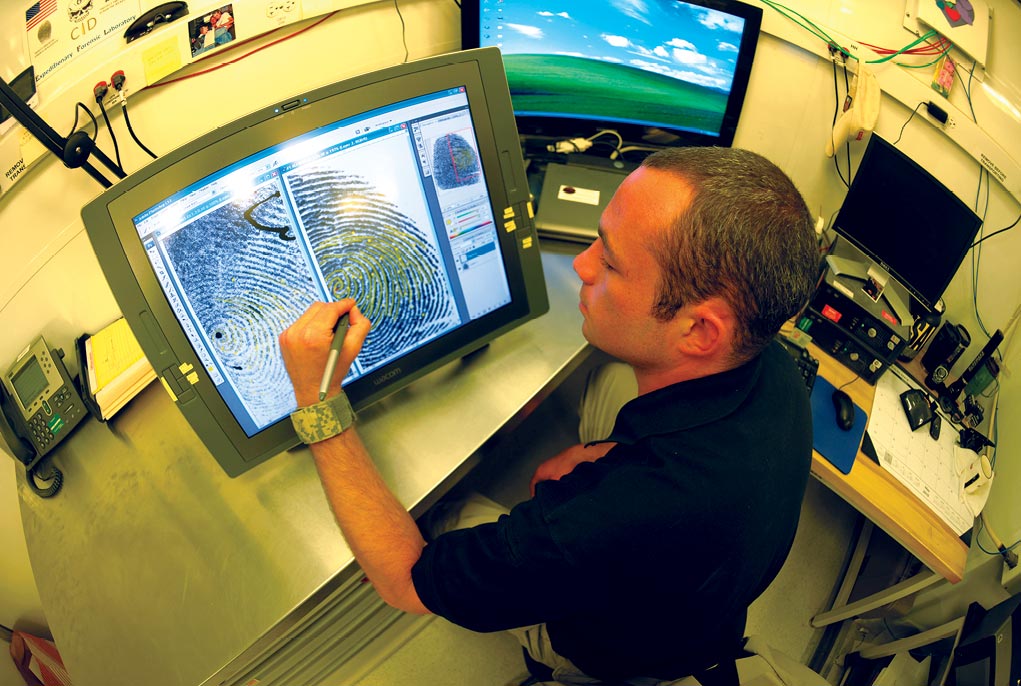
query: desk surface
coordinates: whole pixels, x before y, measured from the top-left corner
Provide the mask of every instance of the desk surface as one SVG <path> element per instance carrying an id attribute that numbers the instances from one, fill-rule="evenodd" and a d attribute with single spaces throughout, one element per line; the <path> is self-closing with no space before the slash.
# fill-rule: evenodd
<path id="1" fill-rule="evenodd" d="M 916 496 L 893 475 L 859 450 L 850 474 L 844 475 L 817 452 L 813 452 L 812 471 L 813 475 L 856 508 L 931 569 L 955 584 L 963 578 L 969 548 L 936 513 Z M 811 352 L 820 362 L 819 374 L 838 387 L 854 379 L 855 374 L 812 344 Z M 860 379 L 844 388 L 854 402 L 871 414 L 875 388 Z"/>
<path id="2" fill-rule="evenodd" d="M 220 469 L 160 387 L 153 383 L 106 426 L 90 419 L 53 455 L 66 480 L 60 495 L 43 500 L 31 493 L 20 471 L 18 489 L 28 549 L 49 625 L 76 686 L 137 683 L 194 686 L 207 680 L 278 624 L 293 621 L 310 602 L 357 573 L 357 566 L 334 521 L 307 448 L 279 455 L 232 480 Z M 478 449 L 501 431 L 514 426 L 582 362 L 589 349 L 581 333 L 577 278 L 571 269 L 572 250 L 544 249 L 543 261 L 550 297 L 550 312 L 498 338 L 481 353 L 447 365 L 359 413 L 360 432 L 388 484 L 416 517 L 475 464 Z"/>
<path id="3" fill-rule="evenodd" d="M 67 481 L 60 495 L 47 501 L 34 496 L 20 474 L 18 488 L 28 548 L 46 615 L 76 686 L 134 683 L 139 678 L 152 685 L 191 686 L 206 681 L 280 623 L 293 620 L 314 597 L 332 589 L 357 571 L 352 554 L 339 534 L 309 455 L 302 450 L 274 458 L 232 480 L 225 475 L 157 384 L 153 384 L 106 426 L 89 419 L 72 439 L 53 454 Z M 416 517 L 474 465 L 478 449 L 500 432 L 513 427 L 581 363 L 589 349 L 581 335 L 577 280 L 570 265 L 578 246 L 545 245 L 543 259 L 551 303 L 550 313 L 495 340 L 484 353 L 446 366 L 360 413 L 360 432 L 391 488 Z M 933 569 L 954 581 L 962 577 L 967 548 L 926 506 L 871 460 L 860 455 L 847 477 L 816 454 L 811 471 Z M 822 374 L 838 385 L 851 378 L 848 371 L 817 350 Z M 872 388 L 860 381 L 846 389 L 861 406 L 871 407 Z"/>

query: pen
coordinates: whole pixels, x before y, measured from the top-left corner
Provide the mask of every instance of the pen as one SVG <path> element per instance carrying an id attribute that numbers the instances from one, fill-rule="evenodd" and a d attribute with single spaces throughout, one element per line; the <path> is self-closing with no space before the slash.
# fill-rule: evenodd
<path id="1" fill-rule="evenodd" d="M 334 328 L 334 334 L 319 391 L 319 400 L 323 401 L 325 398 L 335 372 L 337 362 L 342 344 L 349 326 L 349 313 L 345 313 L 338 320 Z"/>

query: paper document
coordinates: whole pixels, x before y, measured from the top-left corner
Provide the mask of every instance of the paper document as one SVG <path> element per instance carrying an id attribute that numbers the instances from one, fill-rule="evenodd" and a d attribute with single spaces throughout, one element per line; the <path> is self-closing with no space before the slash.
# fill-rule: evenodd
<path id="1" fill-rule="evenodd" d="M 893 373 L 885 373 L 877 382 L 874 402 L 867 430 L 882 465 L 935 512 L 960 536 L 973 526 L 974 517 L 964 498 L 962 480 L 957 468 L 954 448 L 959 433 L 945 420 L 937 442 L 930 437 L 927 425 L 912 433 L 900 400 L 900 395 L 910 387 Z"/>
<path id="2" fill-rule="evenodd" d="M 927 656 L 920 662 L 916 660 L 907 652 L 901 652 L 894 655 L 893 659 L 887 667 L 882 670 L 873 682 L 873 686 L 926 686 L 930 670 L 931 656 Z"/>
<path id="3" fill-rule="evenodd" d="M 124 318 L 120 318 L 94 335 L 85 337 L 82 344 L 83 360 L 83 376 L 87 376 L 87 388 L 83 389 L 86 399 L 91 398 L 94 413 L 104 420 L 109 419 L 150 382 L 156 378 L 156 374 Z"/>
<path id="4" fill-rule="evenodd" d="M 128 325 L 125 319 L 121 318 L 90 338 L 86 343 L 92 355 L 91 361 L 95 371 L 94 391 L 99 391 L 125 371 L 144 358 L 144 354 Z"/>

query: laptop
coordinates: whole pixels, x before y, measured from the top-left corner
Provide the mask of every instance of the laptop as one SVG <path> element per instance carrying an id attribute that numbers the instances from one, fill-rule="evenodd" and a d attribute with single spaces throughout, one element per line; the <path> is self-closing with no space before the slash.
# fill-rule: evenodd
<path id="1" fill-rule="evenodd" d="M 550 162 L 546 168 L 535 219 L 536 229 L 541 237 L 589 243 L 596 239 L 600 216 L 619 185 L 626 176 L 625 172 L 606 169 L 598 169 L 576 165 L 565 165 Z"/>

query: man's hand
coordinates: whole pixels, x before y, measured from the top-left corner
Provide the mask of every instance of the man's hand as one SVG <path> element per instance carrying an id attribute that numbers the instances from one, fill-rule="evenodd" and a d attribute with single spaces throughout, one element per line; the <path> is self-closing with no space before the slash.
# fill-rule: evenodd
<path id="1" fill-rule="evenodd" d="M 318 402 L 318 394 L 336 324 L 343 314 L 350 313 L 349 325 L 339 356 L 335 373 L 328 393 L 331 397 L 340 391 L 341 383 L 361 349 L 371 327 L 369 320 L 360 312 L 352 299 L 343 299 L 333 303 L 314 302 L 302 316 L 280 335 L 279 342 L 285 366 L 292 382 L 298 407 L 304 407 Z"/>
<path id="2" fill-rule="evenodd" d="M 360 566 L 386 602 L 405 612 L 429 614 L 414 588 L 411 571 L 426 544 L 417 525 L 403 505 L 389 489 L 373 463 L 358 435 L 357 429 L 353 426 L 342 433 L 310 446 L 327 499 L 348 544 Z M 299 319 L 280 335 L 279 342 L 286 368 L 292 381 L 299 408 L 316 403 L 336 324 L 343 314 L 349 313 L 349 327 L 340 350 L 336 370 L 328 394 L 336 394 L 353 361 L 360 351 L 371 325 L 350 298 L 332 303 L 314 302 Z"/>
<path id="3" fill-rule="evenodd" d="M 593 462 L 601 458 L 614 447 L 617 443 L 600 443 L 587 447 L 582 444 L 577 444 L 566 449 L 557 455 L 540 464 L 530 482 L 530 493 L 534 497 L 537 483 L 548 480 L 558 480 L 563 476 L 571 472 L 579 464 L 583 462 Z"/>

